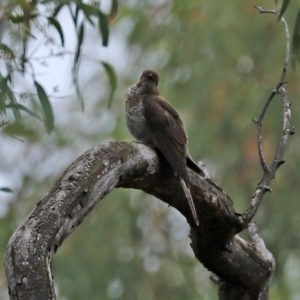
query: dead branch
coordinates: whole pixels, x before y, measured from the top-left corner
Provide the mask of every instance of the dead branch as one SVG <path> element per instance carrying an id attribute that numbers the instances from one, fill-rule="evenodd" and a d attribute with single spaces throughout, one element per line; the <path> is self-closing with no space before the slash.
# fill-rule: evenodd
<path id="1" fill-rule="evenodd" d="M 270 183 L 275 178 L 275 174 L 279 167 L 284 163 L 283 156 L 289 136 L 295 133 L 291 123 L 291 111 L 287 93 L 285 79 L 290 53 L 290 38 L 288 26 L 284 18 L 281 18 L 285 28 L 286 38 L 286 52 L 283 67 L 279 81 L 267 100 L 258 119 L 254 119 L 254 123 L 256 124 L 258 152 L 263 171 L 263 175 L 258 185 L 247 209 L 240 217 L 240 220 L 243 228 L 246 228 L 254 217 L 262 201 L 264 194 L 269 191 L 271 192 Z M 283 128 L 279 143 L 278 143 L 275 155 L 270 166 L 267 164 L 263 150 L 262 139 L 262 123 L 266 113 L 275 95 L 281 95 L 283 106 Z M 254 6 L 262 13 L 271 13 L 277 15 L 280 14 L 273 10 L 265 10 L 260 7 Z"/>

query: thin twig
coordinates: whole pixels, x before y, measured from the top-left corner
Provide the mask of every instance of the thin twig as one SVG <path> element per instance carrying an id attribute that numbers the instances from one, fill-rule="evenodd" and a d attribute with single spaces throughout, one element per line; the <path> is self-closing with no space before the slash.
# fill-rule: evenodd
<path id="1" fill-rule="evenodd" d="M 16 137 L 16 136 L 13 135 L 6 132 L 6 134 L 15 139 L 23 143 L 24 143 L 24 140 L 21 139 Z"/>
<path id="2" fill-rule="evenodd" d="M 264 172 L 267 172 L 269 168 L 264 154 L 262 142 L 262 137 L 261 128 L 262 124 L 260 120 L 260 119 L 253 118 L 253 120 L 256 126 L 257 137 L 257 141 L 258 151 L 259 156 L 262 168 L 263 168 Z M 270 98 L 270 101 L 266 103 L 265 107 L 267 107 L 269 104 L 271 100 Z"/>
<path id="3" fill-rule="evenodd" d="M 13 94 L 20 96 L 21 100 L 22 98 L 33 97 L 37 97 L 39 96 L 35 93 L 31 93 L 17 92 L 13 91 L 12 90 Z M 56 96 L 52 94 L 52 95 L 51 95 L 51 94 L 46 96 L 48 96 L 48 98 L 60 99 L 62 100 L 72 98 L 76 96 L 72 95 Z"/>
<path id="4" fill-rule="evenodd" d="M 291 113 L 290 104 L 288 99 L 285 80 L 290 53 L 290 38 L 288 25 L 284 18 L 281 18 L 285 28 L 286 40 L 286 51 L 284 63 L 280 79 L 274 90 L 272 91 L 261 112 L 258 119 L 253 119 L 256 125 L 258 150 L 260 160 L 263 170 L 263 175 L 261 180 L 258 185 L 247 209 L 240 217 L 241 224 L 245 228 L 254 217 L 265 193 L 266 192 L 271 190 L 269 186 L 270 182 L 275 178 L 275 174 L 277 170 L 285 161 L 282 159 L 287 142 L 289 136 L 295 132 L 291 125 Z M 277 93 L 281 96 L 283 104 L 283 129 L 282 134 L 273 159 L 270 168 L 268 165 L 265 158 L 262 143 L 262 135 L 261 130 L 262 126 L 262 122 L 269 106 Z M 269 13 L 279 15 L 278 11 L 272 10 L 265 10 L 258 6 L 254 6 L 262 13 Z"/>

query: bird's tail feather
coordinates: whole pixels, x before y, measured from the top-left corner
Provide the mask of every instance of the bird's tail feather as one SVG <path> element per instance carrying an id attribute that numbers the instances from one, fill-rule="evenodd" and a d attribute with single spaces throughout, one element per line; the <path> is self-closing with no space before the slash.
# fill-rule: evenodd
<path id="1" fill-rule="evenodd" d="M 199 222 L 196 210 L 194 204 L 193 199 L 190 192 L 189 188 L 186 185 L 185 181 L 181 178 L 180 179 L 180 180 L 183 190 L 188 201 L 188 203 L 191 209 L 193 216 L 195 222 L 197 226 L 199 226 Z"/>

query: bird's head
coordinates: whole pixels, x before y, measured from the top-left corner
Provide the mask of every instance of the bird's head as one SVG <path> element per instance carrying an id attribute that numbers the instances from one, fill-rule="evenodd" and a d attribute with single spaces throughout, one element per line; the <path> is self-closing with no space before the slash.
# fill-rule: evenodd
<path id="1" fill-rule="evenodd" d="M 154 84 L 156 86 L 158 85 L 159 79 L 159 75 L 155 72 L 151 70 L 145 70 L 142 74 L 141 79 L 140 77 L 140 82 L 151 84 Z"/>
<path id="2" fill-rule="evenodd" d="M 159 94 L 157 87 L 159 80 L 159 76 L 156 72 L 149 70 L 145 70 L 142 74 L 142 75 L 138 84 L 137 85 L 137 86 L 142 93 L 147 94 L 155 94 L 155 95 Z"/>

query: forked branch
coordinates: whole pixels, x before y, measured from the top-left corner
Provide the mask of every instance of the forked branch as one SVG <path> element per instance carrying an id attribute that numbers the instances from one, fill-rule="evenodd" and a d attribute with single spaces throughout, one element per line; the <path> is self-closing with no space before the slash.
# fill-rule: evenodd
<path id="1" fill-rule="evenodd" d="M 278 168 L 284 163 L 283 156 L 289 136 L 294 134 L 294 129 L 291 125 L 291 110 L 286 88 L 286 84 L 285 80 L 290 53 L 290 38 L 288 25 L 284 18 L 281 18 L 282 23 L 284 24 L 286 37 L 286 52 L 283 67 L 279 81 L 267 100 L 258 118 L 253 120 L 256 125 L 257 139 L 258 151 L 261 164 L 263 171 L 263 175 L 258 185 L 247 209 L 240 217 L 241 223 L 243 228 L 246 228 L 249 223 L 252 220 L 256 213 L 265 193 L 272 190 L 269 186 L 271 181 L 275 178 L 275 174 Z M 283 128 L 279 143 L 278 143 L 276 151 L 271 163 L 269 167 L 264 154 L 262 139 L 262 123 L 268 109 L 272 101 L 276 95 L 280 95 L 283 103 Z M 279 15 L 278 11 L 272 10 L 265 10 L 258 6 L 254 6 L 262 13 L 269 13 Z"/>

